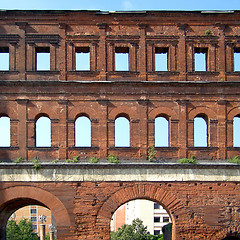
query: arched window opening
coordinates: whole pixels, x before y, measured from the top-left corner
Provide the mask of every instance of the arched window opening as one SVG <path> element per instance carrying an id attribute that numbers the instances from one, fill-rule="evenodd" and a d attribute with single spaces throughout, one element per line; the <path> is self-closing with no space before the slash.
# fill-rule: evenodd
<path id="1" fill-rule="evenodd" d="M 142 224 L 143 226 L 147 227 L 145 234 L 146 239 L 152 235 L 159 236 L 163 237 L 163 234 L 171 234 L 170 232 L 166 233 L 171 229 L 164 227 L 172 222 L 170 217 L 166 210 L 162 206 L 155 202 L 147 200 L 141 199 L 137 199 L 128 202 L 119 207 L 115 212 L 112 217 L 111 224 L 111 239 L 118 239 L 114 237 L 119 234 L 118 229 L 122 227 L 125 224 L 130 225 L 134 222 L 138 224 Z M 133 238 L 135 236 L 129 236 Z"/>
<path id="2" fill-rule="evenodd" d="M 240 147 L 240 115 L 239 115 L 235 117 L 233 119 L 233 147 Z"/>
<path id="3" fill-rule="evenodd" d="M 91 122 L 89 118 L 85 116 L 79 116 L 75 121 L 75 147 L 91 147 Z"/>
<path id="4" fill-rule="evenodd" d="M 35 124 L 36 142 L 36 147 L 51 147 L 51 121 L 48 117 L 43 116 L 39 118 L 38 118 Z"/>
<path id="5" fill-rule="evenodd" d="M 208 147 L 208 129 L 207 118 L 205 116 L 199 115 L 194 118 L 194 147 Z"/>
<path id="6" fill-rule="evenodd" d="M 130 147 L 130 121 L 125 117 L 117 117 L 115 121 L 115 147 Z"/>
<path id="7" fill-rule="evenodd" d="M 32 238 L 30 239 L 39 239 L 39 236 L 42 240 L 43 238 L 42 223 L 39 218 L 40 216 L 44 216 L 46 220 L 45 222 L 44 220 L 45 230 L 45 236 L 51 239 L 56 239 L 57 230 L 56 227 L 56 221 L 52 213 L 48 208 L 38 205 L 30 205 L 20 208 L 13 213 L 11 215 L 8 220 L 6 228 L 6 240 L 18 239 L 19 235 L 26 238 L 31 236 Z"/>
<path id="8" fill-rule="evenodd" d="M 155 120 L 155 147 L 169 147 L 169 121 L 164 117 L 156 117 Z"/>
<path id="9" fill-rule="evenodd" d="M 1 118 L 0 116 L 0 134 L 1 132 L 0 137 L 0 147 L 10 147 L 11 144 L 10 143 L 11 139 L 10 138 L 11 133 L 10 132 L 10 118 L 6 116 L 2 116 Z"/>

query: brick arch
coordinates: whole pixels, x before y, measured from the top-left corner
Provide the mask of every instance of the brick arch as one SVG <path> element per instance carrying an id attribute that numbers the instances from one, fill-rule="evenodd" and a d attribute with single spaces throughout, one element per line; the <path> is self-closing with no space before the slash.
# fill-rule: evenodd
<path id="1" fill-rule="evenodd" d="M 104 224 L 108 224 L 110 227 L 110 222 L 113 214 L 120 206 L 132 200 L 141 199 L 151 200 L 160 204 L 163 206 L 170 216 L 174 225 L 175 225 L 175 220 L 176 216 L 181 215 L 187 218 L 187 214 L 184 210 L 184 207 L 178 198 L 171 193 L 153 184 L 137 183 L 138 184 L 121 189 L 113 194 L 107 199 L 99 210 L 97 216 L 96 223 L 100 225 Z M 173 227 L 173 239 L 175 239 L 175 226 Z"/>
<path id="2" fill-rule="evenodd" d="M 159 114 L 163 114 L 168 116 L 173 119 L 178 119 L 178 117 L 176 113 L 173 109 L 166 107 L 158 107 L 154 109 L 149 112 L 148 117 L 150 119 L 155 119 Z"/>
<path id="3" fill-rule="evenodd" d="M 240 107 L 236 107 L 232 109 L 228 112 L 227 117 L 228 120 L 233 120 L 234 117 L 240 114 Z"/>
<path id="4" fill-rule="evenodd" d="M 25 204 L 23 203 L 39 202 L 43 206 L 45 206 L 51 210 L 56 220 L 57 227 L 70 227 L 71 223 L 69 214 L 62 202 L 55 196 L 51 193 L 47 191 L 37 187 L 27 186 L 15 186 L 4 189 L 0 191 L 0 222 L 5 223 L 4 228 L 10 215 L 16 210 L 29 204 Z M 22 206 L 19 206 L 19 201 L 21 204 L 22 199 Z M 2 223 L 0 227 L 3 227 Z M 9 214 L 5 214 L 9 212 Z"/>
<path id="5" fill-rule="evenodd" d="M 116 117 L 124 114 L 129 116 L 129 120 L 136 119 L 138 118 L 137 112 L 136 110 L 129 107 L 121 106 L 122 107 L 117 107 L 113 109 L 109 112 L 108 118 L 111 119 L 115 119 Z"/>
<path id="6" fill-rule="evenodd" d="M 58 112 L 52 109 L 55 109 L 56 105 L 52 107 L 49 107 L 49 104 L 47 103 L 38 102 L 38 105 L 33 105 L 29 108 L 28 109 L 28 118 L 30 119 L 34 119 L 39 115 L 44 114 L 48 115 L 50 119 L 58 119 Z"/>
<path id="7" fill-rule="evenodd" d="M 204 114 L 210 119 L 216 119 L 216 113 L 211 109 L 207 107 L 197 107 L 189 111 L 188 116 L 189 119 L 194 119 L 196 115 L 197 116 L 199 114 Z"/>
<path id="8" fill-rule="evenodd" d="M 89 117 L 90 120 L 93 119 L 99 118 L 97 117 L 97 113 L 95 109 L 94 108 L 90 108 L 85 106 L 75 106 L 75 107 L 71 109 L 68 113 L 68 118 L 71 119 L 75 119 L 80 116 L 85 116 Z"/>
<path id="9" fill-rule="evenodd" d="M 45 117 L 50 119 L 51 120 L 50 116 L 48 114 L 44 113 L 40 113 L 36 115 L 34 119 L 35 119 L 35 121 L 36 123 L 38 119 L 42 117 Z"/>
<path id="10" fill-rule="evenodd" d="M 210 239 L 213 240 L 223 240 L 227 237 L 231 237 L 232 236 L 240 238 L 240 229 L 239 225 L 238 227 L 235 226 L 233 227 L 229 226 L 231 227 L 226 227 L 226 228 L 218 232 L 212 236 L 211 237 Z"/>

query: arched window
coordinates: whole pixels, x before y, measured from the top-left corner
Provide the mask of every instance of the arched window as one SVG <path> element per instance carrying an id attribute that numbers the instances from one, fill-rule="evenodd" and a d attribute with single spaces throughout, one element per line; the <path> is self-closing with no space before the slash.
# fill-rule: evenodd
<path id="1" fill-rule="evenodd" d="M 130 121 L 125 117 L 117 117 L 115 120 L 115 147 L 130 147 Z"/>
<path id="2" fill-rule="evenodd" d="M 91 122 L 89 118 L 85 116 L 79 116 L 75 121 L 75 147 L 91 147 Z"/>
<path id="3" fill-rule="evenodd" d="M 239 115 L 235 117 L 233 119 L 233 147 L 240 147 L 240 115 Z"/>
<path id="4" fill-rule="evenodd" d="M 169 147 L 169 121 L 164 117 L 156 117 L 155 120 L 155 147 Z"/>
<path id="5" fill-rule="evenodd" d="M 10 147 L 11 144 L 10 143 L 11 139 L 10 141 L 10 118 L 7 116 L 1 116 L 0 119 L 0 147 Z"/>
<path id="6" fill-rule="evenodd" d="M 51 119 L 50 121 L 49 117 L 43 116 L 39 118 L 38 118 L 35 124 L 36 142 L 36 147 L 51 147 Z"/>
<path id="7" fill-rule="evenodd" d="M 198 115 L 194 118 L 194 147 L 208 147 L 208 129 L 207 118 L 206 116 Z"/>

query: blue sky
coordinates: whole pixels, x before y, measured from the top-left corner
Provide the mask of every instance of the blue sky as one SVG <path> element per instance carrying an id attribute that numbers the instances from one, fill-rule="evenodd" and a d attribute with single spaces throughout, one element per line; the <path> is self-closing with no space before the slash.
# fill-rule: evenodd
<path id="1" fill-rule="evenodd" d="M 106 0 L 68 0 L 69 1 L 63 0 L 24 0 L 19 1 L 13 0 L 0 0 L 0 9 L 51 9 L 57 9 L 80 10 L 106 10 L 110 11 L 129 10 L 236 10 L 240 9 L 240 0 L 218 0 L 203 0 L 199 1 L 189 0 L 167 0 L 169 1 L 163 0 L 118 0 L 120 1 Z"/>

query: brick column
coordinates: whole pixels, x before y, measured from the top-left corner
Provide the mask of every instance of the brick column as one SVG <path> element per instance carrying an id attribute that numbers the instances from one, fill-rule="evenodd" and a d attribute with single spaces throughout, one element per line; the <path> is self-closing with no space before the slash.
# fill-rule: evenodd
<path id="1" fill-rule="evenodd" d="M 59 141 L 59 159 L 60 159 L 64 160 L 68 158 L 67 150 L 68 144 L 68 130 L 67 126 L 68 110 L 68 101 L 66 100 L 60 100 L 58 101 L 59 107 L 59 128 L 58 126 L 59 132 Z"/>
<path id="2" fill-rule="evenodd" d="M 146 48 L 146 31 L 147 25 L 145 24 L 139 24 L 140 35 L 139 50 L 139 60 L 137 69 L 139 69 L 140 75 L 140 79 L 143 81 L 147 80 L 146 71 L 146 59 L 147 55 Z"/>
<path id="3" fill-rule="evenodd" d="M 179 30 L 179 39 L 178 52 L 178 56 L 177 63 L 180 74 L 179 76 L 179 80 L 184 81 L 186 80 L 186 74 L 187 70 L 186 61 L 187 63 L 186 54 L 186 45 L 185 40 L 187 24 L 180 24 L 179 22 L 178 26 Z"/>
<path id="4" fill-rule="evenodd" d="M 106 80 L 106 70 L 107 72 L 106 61 L 107 63 L 106 58 L 107 54 L 106 53 L 106 36 L 107 24 L 101 23 L 97 25 L 98 26 L 100 30 L 99 47 L 100 51 L 98 53 L 98 57 L 97 62 L 98 70 L 100 73 L 100 80 Z"/>
<path id="5" fill-rule="evenodd" d="M 98 144 L 100 149 L 99 150 L 99 154 L 100 158 L 106 158 L 106 157 L 108 154 L 107 150 L 109 138 L 108 133 L 112 131 L 110 129 L 109 131 L 108 120 L 108 100 L 100 99 L 98 100 L 97 100 L 99 104 L 99 124 L 98 128 L 99 138 L 99 144 Z M 114 130 L 113 133 L 114 135 Z"/>
<path id="6" fill-rule="evenodd" d="M 19 121 L 17 134 L 18 136 L 19 153 L 19 157 L 23 157 L 22 158 L 27 160 L 27 121 L 27 104 L 29 100 L 27 99 L 16 99 L 16 100 L 18 104 L 17 108 L 18 116 Z"/>
<path id="7" fill-rule="evenodd" d="M 169 129 L 169 146 L 172 147 L 178 147 L 178 140 L 179 136 L 178 138 L 179 126 L 179 120 L 175 119 L 171 119 L 169 123 L 170 128 Z"/>
<path id="8" fill-rule="evenodd" d="M 188 136 L 188 128 L 187 124 L 188 112 L 188 107 L 187 105 L 188 101 L 182 100 L 177 100 L 177 102 L 179 105 L 179 133 L 178 131 L 179 139 L 179 144 L 180 148 L 179 153 L 179 158 L 182 158 L 187 157 Z"/>
<path id="9" fill-rule="evenodd" d="M 26 78 L 26 71 L 25 73 L 26 67 L 26 48 L 25 44 L 26 44 L 25 40 L 26 28 L 28 24 L 27 22 L 16 22 L 15 24 L 19 27 L 20 31 L 19 32 L 20 39 L 18 44 L 16 60 L 16 68 L 19 72 L 19 79 L 21 80 L 25 80 Z"/>
<path id="10" fill-rule="evenodd" d="M 147 125 L 148 125 L 147 121 L 148 115 L 147 117 L 148 107 L 148 100 L 146 99 L 140 99 L 141 100 L 138 100 L 139 107 L 138 105 L 139 111 L 139 119 L 140 119 L 138 131 L 139 131 L 139 135 L 140 151 L 140 158 L 146 158 L 147 156 L 148 140 L 147 142 L 148 136 L 148 130 Z"/>
<path id="11" fill-rule="evenodd" d="M 218 123 L 218 127 L 216 136 L 218 136 L 218 138 L 216 140 L 216 146 L 213 147 L 219 146 L 219 154 L 218 158 L 221 159 L 226 159 L 227 157 L 226 153 L 227 141 L 227 125 L 226 127 L 227 121 L 227 101 L 218 101 L 217 109 Z"/>
<path id="12" fill-rule="evenodd" d="M 227 69 L 226 68 L 226 56 L 225 39 L 225 33 L 226 25 L 222 24 L 217 24 L 217 26 L 219 30 L 218 51 L 218 58 L 217 56 L 218 62 L 218 66 L 219 70 L 218 70 L 220 74 L 219 75 L 220 80 L 226 80 L 226 75 L 225 73 Z"/>
<path id="13" fill-rule="evenodd" d="M 61 39 L 62 39 L 59 44 L 59 48 L 58 50 L 56 46 L 55 48 L 55 52 L 56 62 L 52 62 L 52 64 L 51 68 L 54 67 L 53 65 L 55 64 L 55 69 L 53 70 L 60 70 L 60 80 L 66 80 L 66 70 L 67 66 L 66 55 L 66 41 L 65 43 L 66 35 L 66 31 L 67 25 L 64 23 L 60 23 L 59 26 L 59 34 Z M 58 52 L 60 54 L 57 54 L 57 50 Z"/>

